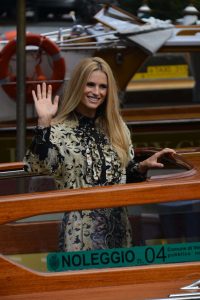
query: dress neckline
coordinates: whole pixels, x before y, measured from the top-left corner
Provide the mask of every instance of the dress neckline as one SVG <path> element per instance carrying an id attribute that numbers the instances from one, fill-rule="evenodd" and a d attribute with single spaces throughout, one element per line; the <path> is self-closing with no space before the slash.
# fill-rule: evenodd
<path id="1" fill-rule="evenodd" d="M 86 124 L 90 125 L 94 125 L 95 123 L 96 117 L 89 117 L 82 114 L 76 111 L 75 110 L 75 114 L 78 119 L 79 123 L 85 125 L 83 124 L 88 125 Z"/>

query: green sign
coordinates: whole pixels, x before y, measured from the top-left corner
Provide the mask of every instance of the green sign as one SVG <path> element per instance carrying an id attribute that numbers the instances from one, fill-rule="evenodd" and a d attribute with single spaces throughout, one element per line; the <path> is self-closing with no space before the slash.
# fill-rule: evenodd
<path id="1" fill-rule="evenodd" d="M 47 257 L 47 267 L 49 271 L 53 272 L 57 271 L 76 270 L 86 269 L 101 268 L 108 268 L 119 267 L 136 266 L 152 264 L 160 264 L 184 262 L 200 261 L 200 242 L 196 243 L 188 243 L 170 244 L 150 246 L 137 246 L 130 248 L 121 248 L 101 250 L 83 251 L 69 252 L 65 252 L 49 253 Z"/>

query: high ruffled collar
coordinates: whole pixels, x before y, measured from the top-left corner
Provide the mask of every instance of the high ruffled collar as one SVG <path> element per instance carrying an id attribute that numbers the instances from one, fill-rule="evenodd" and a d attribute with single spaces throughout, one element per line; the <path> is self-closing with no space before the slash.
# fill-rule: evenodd
<path id="1" fill-rule="evenodd" d="M 80 125 L 87 125 L 94 126 L 96 118 L 97 117 L 93 117 L 93 118 L 83 115 L 80 113 L 76 111 L 75 110 L 75 114 L 78 120 Z"/>

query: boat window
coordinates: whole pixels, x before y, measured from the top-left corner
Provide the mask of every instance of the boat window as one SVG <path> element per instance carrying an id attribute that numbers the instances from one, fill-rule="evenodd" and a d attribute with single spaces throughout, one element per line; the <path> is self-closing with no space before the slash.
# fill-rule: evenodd
<path id="1" fill-rule="evenodd" d="M 54 190 L 56 189 L 55 181 L 52 177 L 45 175 L 33 175 L 27 174 L 21 170 L 21 171 L 0 172 L 0 195 L 22 194 L 27 193 L 38 192 Z"/>
<path id="2" fill-rule="evenodd" d="M 1 225 L 0 228 L 0 253 L 10 260 L 34 270 L 41 272 L 57 272 L 71 270 L 106 268 L 111 268 L 127 266 L 136 266 L 158 264 L 178 263 L 182 262 L 199 261 L 200 257 L 200 198 L 195 200 L 174 202 L 150 205 L 128 206 L 128 216 L 131 228 L 133 244 L 131 247 L 125 248 L 104 249 L 87 251 L 62 252 L 60 248 L 60 233 L 64 212 L 52 214 L 39 215 Z"/>

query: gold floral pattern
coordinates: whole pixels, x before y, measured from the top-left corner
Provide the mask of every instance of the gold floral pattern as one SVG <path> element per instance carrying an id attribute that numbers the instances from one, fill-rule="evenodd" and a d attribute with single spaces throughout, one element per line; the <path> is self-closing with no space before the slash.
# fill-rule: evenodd
<path id="1" fill-rule="evenodd" d="M 83 116 L 78 116 L 78 120 L 67 120 L 63 123 L 46 128 L 36 128 L 36 133 L 31 145 L 26 154 L 25 161 L 26 165 L 25 169 L 29 172 L 34 172 L 53 175 L 58 189 L 63 189 L 67 188 L 71 189 L 85 187 L 103 186 L 124 183 L 126 182 L 126 169 L 121 167 L 119 158 L 106 135 L 100 129 L 94 120 Z M 60 234 L 60 249 L 63 251 L 71 251 L 112 248 L 128 247 L 132 246 L 132 236 L 126 208 L 120 207 L 118 208 L 110 208 L 70 212 L 64 213 Z"/>

